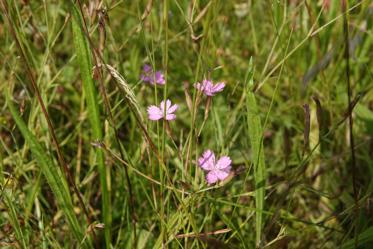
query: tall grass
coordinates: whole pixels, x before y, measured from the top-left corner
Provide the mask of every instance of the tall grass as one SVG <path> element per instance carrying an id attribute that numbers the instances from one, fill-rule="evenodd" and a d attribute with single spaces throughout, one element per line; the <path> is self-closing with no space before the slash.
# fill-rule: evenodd
<path id="1" fill-rule="evenodd" d="M 102 124 L 100 117 L 100 113 L 99 104 L 96 87 L 93 81 L 93 74 L 92 55 L 89 49 L 89 44 L 84 32 L 82 19 L 78 8 L 73 4 L 71 8 L 72 16 L 72 23 L 74 39 L 74 43 L 81 75 L 85 98 L 86 98 L 88 117 L 92 130 L 92 141 L 102 141 L 103 137 Z M 107 248 L 110 248 L 111 240 L 111 224 L 112 220 L 111 205 L 111 199 L 108 185 L 110 181 L 110 172 L 105 164 L 104 154 L 102 150 L 96 150 L 95 152 L 97 160 L 97 166 L 100 176 L 100 183 L 102 198 L 102 205 L 105 236 L 105 243 Z"/>
<path id="2" fill-rule="evenodd" d="M 251 156 L 254 170 L 255 190 L 255 197 L 256 217 L 255 221 L 256 239 L 256 247 L 260 248 L 264 245 L 261 244 L 262 237 L 263 217 L 264 204 L 265 198 L 266 176 L 266 171 L 264 151 L 263 144 L 263 133 L 259 111 L 253 90 L 254 90 L 254 83 L 253 78 L 254 72 L 253 63 L 251 57 L 249 65 L 246 82 L 246 102 L 247 116 L 246 120 L 248 128 L 248 132 L 250 140 L 252 154 Z"/>
<path id="3" fill-rule="evenodd" d="M 7 105 L 14 120 L 26 141 L 29 144 L 31 152 L 36 159 L 41 169 L 41 170 L 54 194 L 59 207 L 63 212 L 73 233 L 79 244 L 82 243 L 82 246 L 89 248 L 89 241 L 83 240 L 85 233 L 85 229 L 80 224 L 74 211 L 72 200 L 66 180 L 59 167 L 55 165 L 49 156 L 45 153 L 45 149 L 38 143 L 36 137 L 31 132 L 16 110 L 10 98 L 10 93 L 6 92 L 6 99 Z M 27 248 L 26 242 L 21 230 L 14 212 L 13 207 L 11 210 L 11 218 L 15 223 L 18 239 L 22 242 L 22 247 Z"/>

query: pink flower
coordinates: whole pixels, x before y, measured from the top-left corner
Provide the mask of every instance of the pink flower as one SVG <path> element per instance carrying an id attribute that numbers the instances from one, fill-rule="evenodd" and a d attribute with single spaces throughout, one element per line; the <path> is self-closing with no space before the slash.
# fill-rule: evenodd
<path id="1" fill-rule="evenodd" d="M 165 103 L 164 101 L 161 102 L 159 107 L 152 105 L 147 108 L 148 116 L 150 120 L 158 120 L 164 118 L 167 120 L 174 120 L 176 117 L 177 116 L 173 113 L 178 109 L 178 105 L 176 104 L 175 104 L 171 106 L 171 102 L 168 98 Z"/>
<path id="2" fill-rule="evenodd" d="M 213 82 L 209 80 L 204 80 L 203 79 L 202 84 L 197 82 L 195 85 L 195 89 L 196 88 L 200 91 L 204 92 L 205 95 L 209 96 L 213 96 L 217 93 L 223 91 L 224 87 L 225 87 L 225 83 L 221 82 L 219 82 L 215 84 L 213 84 Z"/>
<path id="3" fill-rule="evenodd" d="M 206 179 L 208 183 L 208 184 L 212 184 L 218 181 L 219 180 L 223 180 L 227 178 L 228 177 L 231 170 L 231 161 L 230 157 L 226 156 L 223 156 L 218 160 L 216 162 L 214 153 L 210 150 L 206 150 L 203 154 L 198 160 L 198 163 L 201 168 L 207 172 Z"/>
<path id="4" fill-rule="evenodd" d="M 147 64 L 146 63 L 143 67 L 143 74 L 140 75 L 140 77 L 142 81 L 150 83 L 152 85 L 156 84 L 163 85 L 165 84 L 165 81 L 164 76 L 161 71 L 157 71 L 154 73 L 151 66 Z"/>

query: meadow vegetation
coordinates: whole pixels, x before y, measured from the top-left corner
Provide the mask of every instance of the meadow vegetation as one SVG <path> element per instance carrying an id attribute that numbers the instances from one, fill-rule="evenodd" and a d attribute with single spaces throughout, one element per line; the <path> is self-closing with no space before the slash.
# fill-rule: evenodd
<path id="1" fill-rule="evenodd" d="M 373 248 L 372 196 L 373 186 L 373 0 L 282 0 L 248 1 L 198 0 L 138 0 L 46 0 L 40 1 L 18 0 L 0 0 L 0 248 L 290 248 Z"/>

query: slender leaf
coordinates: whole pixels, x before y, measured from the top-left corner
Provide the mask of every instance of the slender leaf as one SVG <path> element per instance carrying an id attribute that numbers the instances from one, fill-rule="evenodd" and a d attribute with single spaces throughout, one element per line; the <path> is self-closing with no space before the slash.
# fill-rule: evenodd
<path id="1" fill-rule="evenodd" d="M 74 39 L 74 43 L 77 55 L 77 60 L 79 64 L 80 71 L 83 83 L 83 89 L 85 94 L 88 111 L 88 118 L 92 128 L 92 141 L 98 140 L 103 140 L 102 127 L 100 120 L 100 111 L 99 109 L 97 92 L 92 77 L 92 67 L 91 54 L 89 50 L 89 44 L 84 31 L 82 18 L 76 6 L 72 4 L 72 23 Z M 104 159 L 104 155 L 102 150 L 97 150 L 96 153 L 102 193 L 102 205 L 105 236 L 106 247 L 110 249 L 110 244 L 111 238 L 110 234 L 111 224 L 111 202 L 108 188 L 107 175 Z"/>
<path id="2" fill-rule="evenodd" d="M 254 92 L 253 91 L 253 72 L 252 59 L 250 63 L 247 80 L 246 94 L 247 119 L 248 131 L 251 145 L 252 155 L 252 159 L 254 166 L 255 191 L 256 215 L 256 244 L 259 248 L 261 243 L 263 221 L 262 220 L 262 211 L 264 207 L 265 187 L 265 177 L 266 171 L 265 166 L 263 146 L 263 132 L 261 122 Z"/>

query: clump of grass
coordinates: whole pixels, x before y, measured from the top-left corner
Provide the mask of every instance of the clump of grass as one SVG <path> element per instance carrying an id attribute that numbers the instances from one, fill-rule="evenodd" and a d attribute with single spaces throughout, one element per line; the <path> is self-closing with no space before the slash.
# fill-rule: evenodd
<path id="1" fill-rule="evenodd" d="M 71 195 L 70 196 L 68 185 L 66 180 L 60 169 L 54 164 L 50 157 L 45 153 L 45 149 L 38 143 L 36 138 L 27 127 L 25 123 L 19 115 L 10 98 L 10 93 L 6 92 L 6 99 L 7 105 L 14 120 L 26 141 L 29 145 L 30 149 L 37 161 L 40 168 L 55 196 L 56 201 L 66 217 L 70 228 L 78 242 L 82 243 L 82 247 L 89 248 L 89 242 L 84 240 L 85 229 L 80 224 L 74 211 Z M 21 244 L 23 248 L 28 248 L 26 237 L 24 236 L 15 213 L 11 204 L 11 219 L 16 230 L 17 239 L 22 242 Z M 10 197 L 6 196 L 7 200 Z"/>

